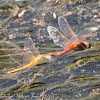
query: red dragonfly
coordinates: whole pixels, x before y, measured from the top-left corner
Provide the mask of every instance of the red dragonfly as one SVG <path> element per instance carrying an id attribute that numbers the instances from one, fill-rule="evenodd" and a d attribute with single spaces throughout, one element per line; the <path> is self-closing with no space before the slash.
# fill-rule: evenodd
<path id="1" fill-rule="evenodd" d="M 89 42 L 83 41 L 88 37 L 92 37 L 95 35 L 90 33 L 92 33 L 92 32 L 96 30 L 96 28 L 88 28 L 82 31 L 81 31 L 79 35 L 75 34 L 69 25 L 66 19 L 62 16 L 61 15 L 58 19 L 58 24 L 61 32 L 57 31 L 59 30 L 57 29 L 52 26 L 48 26 L 47 30 L 50 36 L 53 40 L 53 41 L 55 44 L 64 48 L 64 51 L 63 51 L 59 53 L 53 53 L 52 55 L 52 53 L 49 55 L 57 56 L 61 55 L 69 51 L 74 50 L 78 51 L 79 50 L 84 50 L 88 48 L 91 48 L 91 43 Z"/>

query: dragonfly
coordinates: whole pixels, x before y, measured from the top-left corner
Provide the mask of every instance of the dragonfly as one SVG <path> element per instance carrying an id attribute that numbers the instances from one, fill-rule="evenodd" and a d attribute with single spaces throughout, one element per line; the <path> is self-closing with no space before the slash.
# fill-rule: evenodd
<path id="1" fill-rule="evenodd" d="M 86 42 L 85 39 L 88 37 L 94 37 L 95 35 L 91 33 L 96 30 L 96 28 L 92 28 L 91 30 L 91 28 L 87 28 L 83 30 L 78 34 L 80 35 L 75 34 L 73 30 L 71 28 L 67 20 L 68 19 L 66 19 L 62 16 L 61 15 L 58 19 L 58 23 L 60 30 L 60 31 L 54 27 L 53 26 L 49 26 L 48 25 L 47 30 L 50 36 L 55 44 L 64 48 L 64 50 L 62 52 L 58 53 L 51 53 L 51 55 L 55 56 L 59 56 L 66 53 L 67 52 L 73 50 L 77 51 L 84 50 L 88 48 L 91 48 L 91 44 L 90 42 Z"/>
<path id="2" fill-rule="evenodd" d="M 30 37 L 27 37 L 25 40 L 24 44 L 24 48 L 22 49 L 17 45 L 13 43 L 10 41 L 4 40 L 2 44 L 3 44 L 3 49 L 9 56 L 13 61 L 19 65 L 20 65 L 20 67 L 13 69 L 7 72 L 8 74 L 17 72 L 23 70 L 27 68 L 34 67 L 34 66 L 44 64 L 49 62 L 52 61 L 51 58 L 52 60 L 52 56 L 48 54 L 40 54 L 39 50 L 35 47 L 35 45 Z M 23 63 L 22 65 L 20 62 L 20 61 Z"/>

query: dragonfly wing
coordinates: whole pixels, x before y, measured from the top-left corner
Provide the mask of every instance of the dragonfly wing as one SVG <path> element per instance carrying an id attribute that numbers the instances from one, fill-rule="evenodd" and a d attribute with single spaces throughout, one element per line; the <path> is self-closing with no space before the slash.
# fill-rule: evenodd
<path id="1" fill-rule="evenodd" d="M 50 36 L 53 40 L 53 41 L 55 44 L 64 48 L 66 48 L 68 44 L 68 39 L 55 28 L 52 26 L 48 26 L 47 30 Z"/>
<path id="2" fill-rule="evenodd" d="M 62 16 L 61 15 L 58 19 L 58 24 L 60 29 L 63 33 L 69 40 L 73 38 L 73 42 L 74 41 L 79 38 L 77 36 L 76 34 L 75 34 L 69 25 L 66 19 Z"/>
<path id="3" fill-rule="evenodd" d="M 92 37 L 94 37 L 98 34 L 92 33 L 98 30 L 98 28 L 96 27 L 91 27 L 89 28 L 85 28 L 84 30 L 80 31 L 78 35 L 79 37 L 79 39 L 84 40 L 87 38 Z"/>
<path id="4" fill-rule="evenodd" d="M 39 55 L 39 51 L 38 50 L 35 46 L 31 38 L 30 37 L 26 39 L 24 45 L 24 50 L 23 48 L 24 54 L 23 61 L 23 65 L 25 65 L 29 63 L 34 60 L 34 58 L 38 56 Z"/>
<path id="5" fill-rule="evenodd" d="M 12 60 L 19 65 L 21 65 L 23 56 L 23 53 L 21 49 L 18 45 L 15 44 L 10 41 L 6 41 L 6 40 L 2 42 L 2 47 L 3 49 Z"/>

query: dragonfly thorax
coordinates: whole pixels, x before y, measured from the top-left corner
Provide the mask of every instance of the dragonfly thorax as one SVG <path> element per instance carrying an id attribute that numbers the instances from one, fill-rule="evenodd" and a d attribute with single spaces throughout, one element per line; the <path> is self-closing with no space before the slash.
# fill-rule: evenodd
<path id="1" fill-rule="evenodd" d="M 75 52 L 76 51 L 85 50 L 85 49 L 90 48 L 89 43 L 90 42 L 82 42 L 78 44 L 74 47 Z"/>

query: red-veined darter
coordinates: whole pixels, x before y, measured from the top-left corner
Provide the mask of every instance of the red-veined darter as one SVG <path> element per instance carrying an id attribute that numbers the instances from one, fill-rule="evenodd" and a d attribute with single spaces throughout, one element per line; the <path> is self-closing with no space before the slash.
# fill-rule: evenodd
<path id="1" fill-rule="evenodd" d="M 21 66 L 18 68 L 16 68 L 7 72 L 8 73 L 12 73 L 28 68 L 33 67 L 33 66 L 42 64 L 47 63 L 51 61 L 52 56 L 47 54 L 43 54 L 41 55 L 38 50 L 35 46 L 31 38 L 29 37 L 26 39 L 25 40 L 23 51 L 18 45 L 16 45 L 10 41 L 8 41 L 4 40 L 3 43 L 4 43 L 3 48 L 10 57 L 11 59 L 17 63 L 19 63 L 17 64 Z M 20 59 L 22 55 L 23 55 L 23 59 L 21 59 L 23 61 L 23 65 L 18 62 L 18 59 L 20 62 Z"/>
<path id="2" fill-rule="evenodd" d="M 87 37 L 91 37 L 95 35 L 91 33 L 97 29 L 93 29 L 89 28 L 85 29 L 78 34 L 80 35 L 75 34 L 69 25 L 68 21 L 62 16 L 61 15 L 58 19 L 58 24 L 61 32 L 57 31 L 59 30 L 57 29 L 52 26 L 48 26 L 47 30 L 50 36 L 56 45 L 60 46 L 64 48 L 64 51 L 63 51 L 59 53 L 50 53 L 50 55 L 57 56 L 61 55 L 71 50 L 78 50 L 76 51 L 80 50 L 84 50 L 91 47 L 91 43 L 90 42 L 86 42 L 85 40 Z"/>

